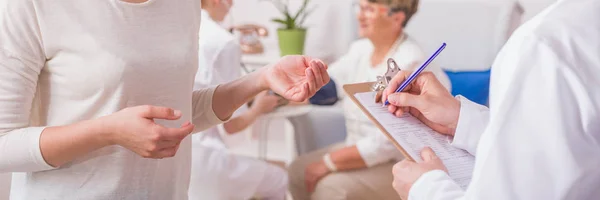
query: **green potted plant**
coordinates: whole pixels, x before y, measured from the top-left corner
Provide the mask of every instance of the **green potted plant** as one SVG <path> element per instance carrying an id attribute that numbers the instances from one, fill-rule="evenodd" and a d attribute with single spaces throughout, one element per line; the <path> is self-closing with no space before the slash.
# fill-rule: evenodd
<path id="1" fill-rule="evenodd" d="M 304 49 L 304 45 L 306 37 L 306 29 L 303 24 L 310 11 L 307 10 L 307 6 L 310 0 L 304 0 L 301 6 L 298 11 L 294 14 L 290 12 L 288 2 L 290 0 L 269 0 L 282 14 L 282 18 L 276 18 L 271 20 L 282 25 L 277 31 L 281 56 L 290 55 L 296 55 L 303 54 Z"/>

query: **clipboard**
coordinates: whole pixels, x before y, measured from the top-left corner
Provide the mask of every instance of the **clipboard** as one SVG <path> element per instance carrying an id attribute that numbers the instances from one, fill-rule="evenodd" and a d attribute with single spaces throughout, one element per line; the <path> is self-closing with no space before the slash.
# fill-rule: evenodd
<path id="1" fill-rule="evenodd" d="M 366 83 L 347 84 L 343 85 L 343 89 L 347 95 L 347 97 L 351 99 L 360 109 L 375 125 L 392 143 L 403 155 L 407 160 L 415 161 L 406 151 L 392 136 L 370 113 L 359 101 L 355 96 L 356 93 L 372 92 L 372 86 L 376 82 L 364 82 Z M 375 101 L 375 99 L 372 100 Z"/>

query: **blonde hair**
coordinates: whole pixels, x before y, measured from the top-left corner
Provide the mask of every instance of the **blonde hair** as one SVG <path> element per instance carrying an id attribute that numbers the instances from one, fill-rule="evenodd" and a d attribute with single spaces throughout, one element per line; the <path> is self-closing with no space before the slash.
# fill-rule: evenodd
<path id="1" fill-rule="evenodd" d="M 405 27 L 408 22 L 415 13 L 417 12 L 418 8 L 419 0 L 368 0 L 369 2 L 381 4 L 388 6 L 390 9 L 390 13 L 402 12 L 404 13 L 406 17 L 404 22 L 403 22 L 402 26 Z"/>

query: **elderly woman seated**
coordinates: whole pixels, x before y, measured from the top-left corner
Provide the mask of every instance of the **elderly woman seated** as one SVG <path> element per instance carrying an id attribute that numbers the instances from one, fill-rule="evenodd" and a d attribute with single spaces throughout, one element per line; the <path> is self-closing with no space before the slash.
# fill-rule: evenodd
<path id="1" fill-rule="evenodd" d="M 402 159 L 402 155 L 350 100 L 341 96 L 341 103 L 345 113 L 347 136 L 345 143 L 334 144 L 324 149 L 318 150 L 301 156 L 291 164 L 289 172 L 290 180 L 290 190 L 295 200 L 314 199 L 400 199 L 391 184 L 393 178 L 391 173 L 394 162 Z M 338 94 L 342 95 L 341 86 L 345 84 L 372 81 L 376 81 L 376 77 L 385 73 L 387 69 L 387 58 L 394 58 L 402 70 L 413 70 L 427 58 L 418 44 L 402 31 L 418 8 L 418 0 L 361 0 L 355 5 L 358 18 L 360 35 L 364 38 L 353 43 L 348 53 L 331 66 L 329 72 L 337 86 Z M 433 72 L 444 85 L 449 89 L 450 83 L 444 72 L 438 66 L 430 65 L 427 69 Z"/>

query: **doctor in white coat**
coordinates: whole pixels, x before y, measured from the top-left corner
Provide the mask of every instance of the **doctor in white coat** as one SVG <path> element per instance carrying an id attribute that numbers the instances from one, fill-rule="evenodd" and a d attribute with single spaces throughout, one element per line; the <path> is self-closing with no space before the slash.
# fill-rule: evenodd
<path id="1" fill-rule="evenodd" d="M 398 115 L 408 111 L 419 118 L 426 124 L 441 133 L 454 136 L 453 145 L 466 150 L 477 157 L 471 183 L 464 191 L 449 177 L 443 164 L 429 147 L 422 152 L 423 163 L 403 161 L 394 166 L 394 187 L 403 199 L 415 200 L 462 199 L 477 199 L 481 200 L 500 199 L 600 199 L 600 88 L 600 0 L 561 0 L 518 29 L 502 50 L 493 65 L 490 94 L 490 109 L 473 103 L 463 97 L 454 98 L 442 87 L 432 74 L 422 74 L 412 85 L 409 93 L 399 93 L 391 94 L 393 86 L 387 91 L 391 104 L 390 111 Z M 408 73 L 401 73 L 393 81 L 396 86 L 405 79 Z"/>
<path id="2" fill-rule="evenodd" d="M 251 107 L 242 107 L 235 112 L 231 120 L 223 124 L 193 135 L 192 168 L 190 187 L 188 191 L 190 200 L 203 199 L 211 200 L 230 199 L 250 199 L 256 197 L 262 199 L 284 199 L 288 181 L 287 174 L 282 168 L 259 160 L 240 156 L 229 153 L 221 137 L 226 134 L 238 134 L 244 132 L 258 117 L 275 109 L 280 98 L 263 92 L 256 97 Z M 241 76 L 241 50 L 233 35 L 220 26 L 216 21 L 222 21 L 227 14 L 232 4 L 232 0 L 202 0 L 202 9 L 199 46 L 200 61 L 194 88 L 201 88 L 226 83 Z"/>

